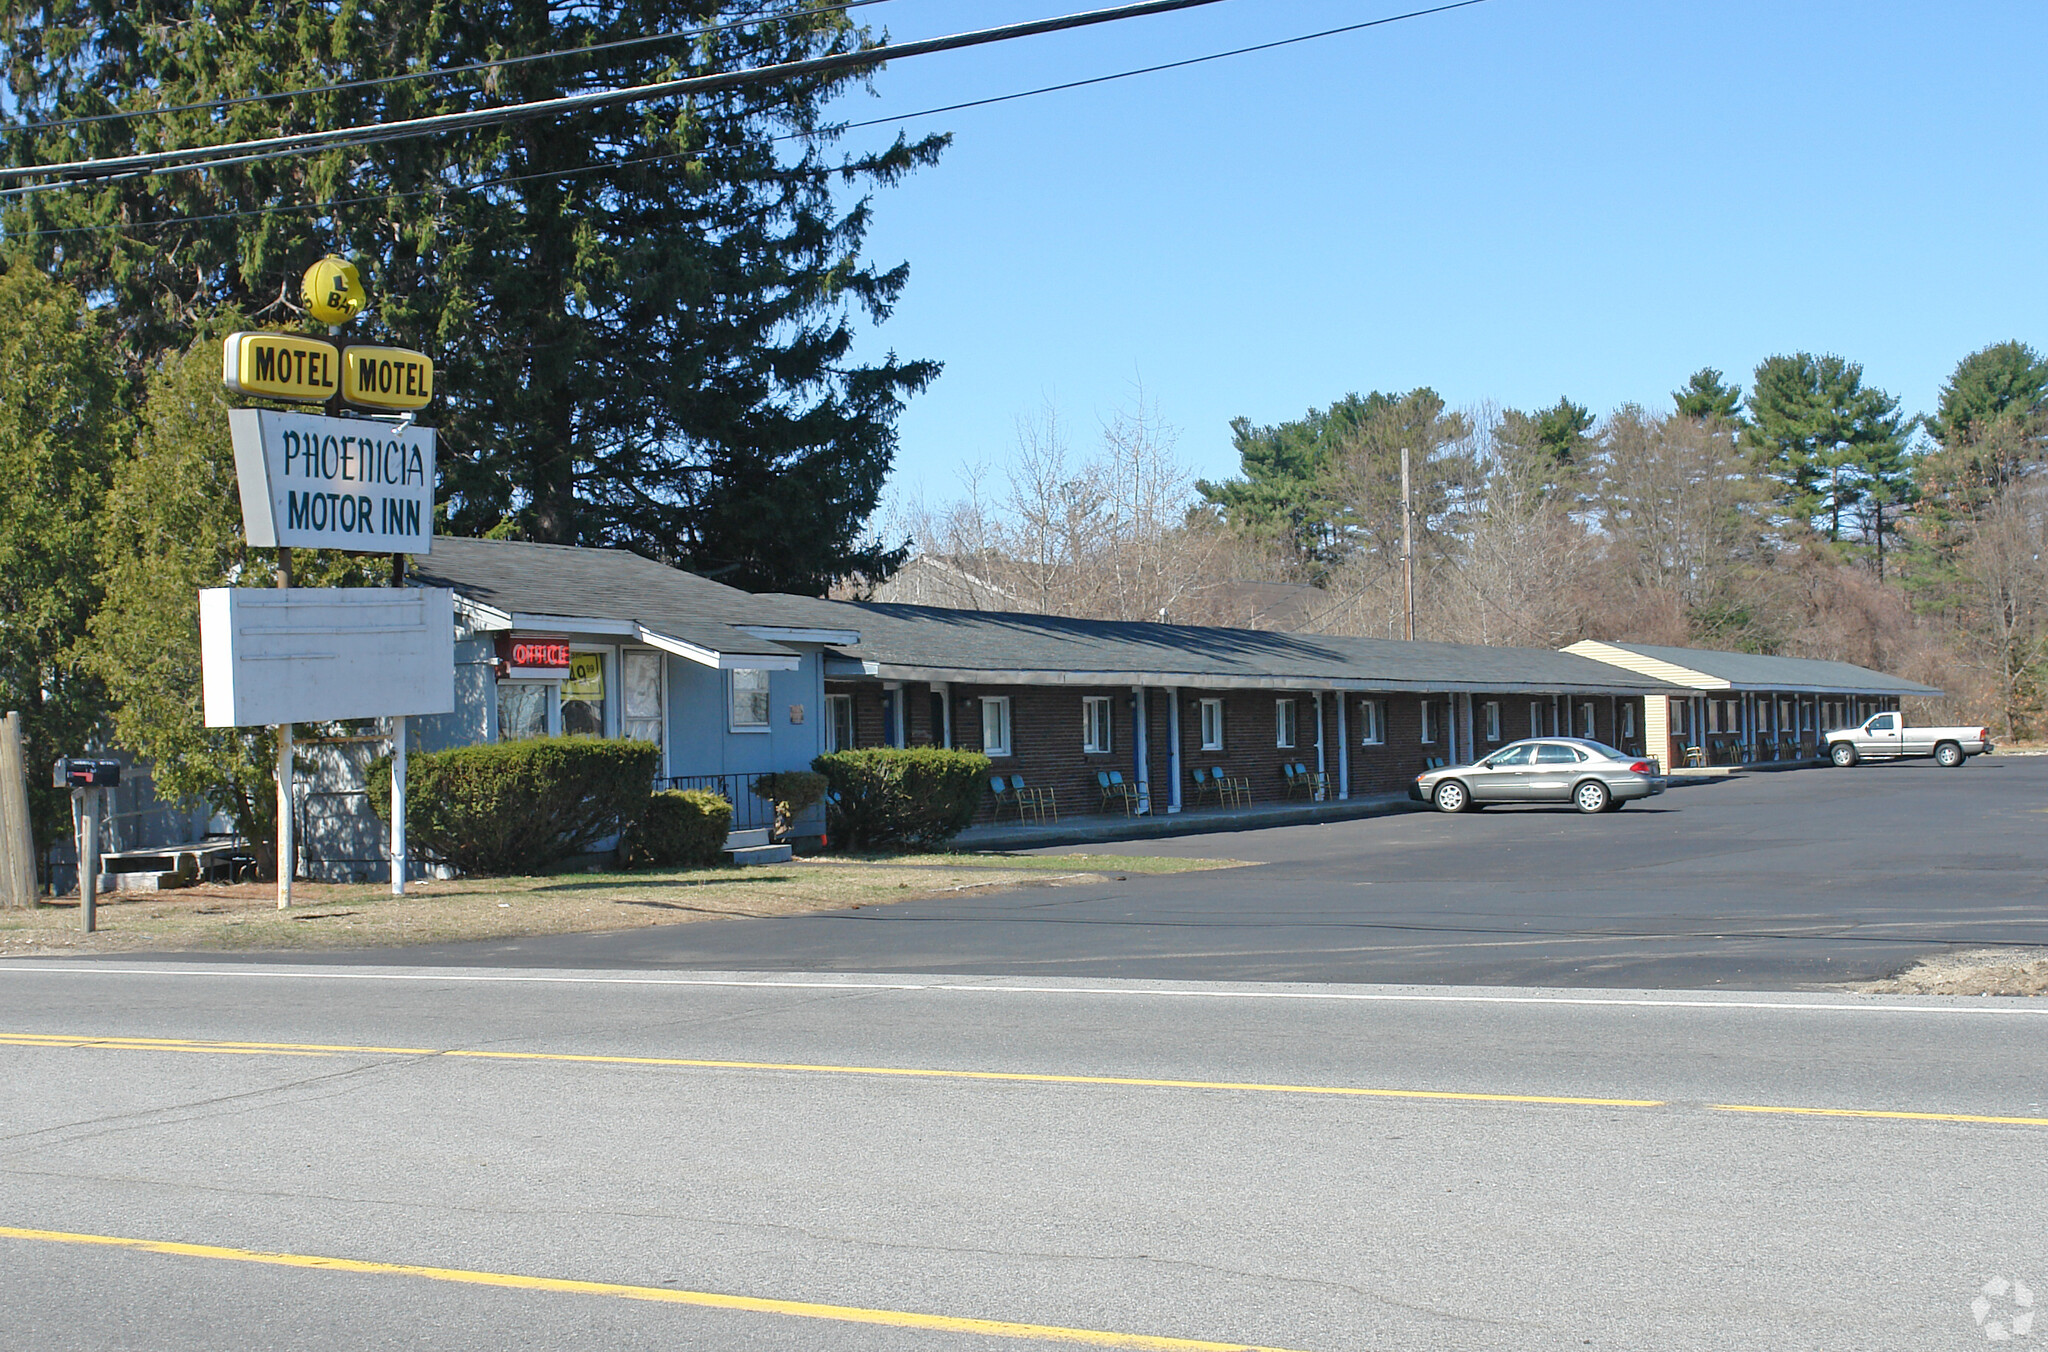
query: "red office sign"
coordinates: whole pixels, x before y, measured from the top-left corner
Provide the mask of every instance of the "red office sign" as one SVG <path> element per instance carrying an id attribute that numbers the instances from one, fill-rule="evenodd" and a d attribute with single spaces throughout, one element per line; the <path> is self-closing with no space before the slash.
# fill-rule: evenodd
<path id="1" fill-rule="evenodd" d="M 564 636 L 501 632 L 497 637 L 497 644 L 501 676 L 514 679 L 565 679 L 570 675 L 571 657 L 568 638 Z"/>

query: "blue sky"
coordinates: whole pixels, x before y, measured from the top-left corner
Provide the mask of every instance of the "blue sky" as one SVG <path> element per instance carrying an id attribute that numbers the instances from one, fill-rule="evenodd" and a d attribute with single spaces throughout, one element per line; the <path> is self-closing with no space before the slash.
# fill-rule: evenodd
<path id="1" fill-rule="evenodd" d="M 946 373 L 902 417 L 897 489 L 950 497 L 960 464 L 1008 457 L 1015 421 L 1049 401 L 1083 431 L 1144 388 L 1202 473 L 1231 473 L 1228 420 L 1280 421 L 1352 391 L 1433 386 L 1454 404 L 1655 403 L 1703 364 L 1742 378 L 1767 354 L 1803 349 L 1841 352 L 1912 410 L 1930 409 L 1955 362 L 1971 349 L 2013 337 L 2048 347 L 2048 220 L 2042 174 L 2048 8 L 2037 0 L 1946 4 L 1493 0 L 1472 8 L 1255 55 L 904 124 L 956 134 L 942 163 L 879 195 L 869 256 L 912 265 L 898 313 L 863 345 L 943 360 Z M 841 109 L 848 118 L 882 116 L 1314 31 L 1419 6 L 1381 0 L 1231 0 L 1194 11 L 896 63 Z M 1087 8 L 1060 0 L 894 0 L 864 12 L 901 39 Z"/>

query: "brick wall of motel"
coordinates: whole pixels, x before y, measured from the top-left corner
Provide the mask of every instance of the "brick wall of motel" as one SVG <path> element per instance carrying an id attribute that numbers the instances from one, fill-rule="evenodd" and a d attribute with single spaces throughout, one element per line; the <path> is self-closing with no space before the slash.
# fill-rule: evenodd
<path id="1" fill-rule="evenodd" d="M 1011 700 L 1012 754 L 993 758 L 991 773 L 1022 776 L 1028 786 L 1054 789 L 1062 815 L 1091 815 L 1103 810 L 1096 771 L 1115 770 L 1136 781 L 1131 690 L 1128 686 L 987 686 L 955 684 L 951 689 L 954 746 L 982 750 L 981 697 L 1006 696 Z M 1183 687 L 1179 690 L 1183 804 L 1194 806 L 1193 769 L 1217 770 L 1250 782 L 1253 803 L 1286 799 L 1285 763 L 1315 768 L 1318 735 L 1314 692 L 1258 689 L 1214 691 Z M 1430 758 L 1448 755 L 1446 731 L 1452 708 L 1447 696 L 1325 694 L 1321 705 L 1325 769 L 1335 793 L 1339 771 L 1337 700 L 1345 699 L 1351 796 L 1402 793 Z M 1482 695 L 1473 696 L 1474 747 L 1459 747 L 1461 761 L 1530 735 L 1554 735 L 1550 696 Z M 1162 687 L 1147 690 L 1148 763 L 1155 810 L 1165 810 L 1171 760 L 1169 696 Z M 859 746 L 885 745 L 884 692 L 879 682 L 828 682 L 828 694 L 852 694 Z M 935 717 L 931 686 L 909 682 L 902 686 L 909 745 L 940 745 L 943 729 Z M 1092 695 L 1112 700 L 1112 742 L 1107 752 L 1084 751 L 1083 700 Z M 1597 739 L 1614 742 L 1618 704 L 1609 696 L 1582 696 L 1557 704 L 1559 718 L 1577 720 L 1579 704 L 1593 703 Z M 1224 732 L 1221 750 L 1202 749 L 1200 703 L 1205 698 L 1222 699 Z M 1296 704 L 1295 745 L 1279 746 L 1276 704 L 1284 699 Z M 1365 744 L 1362 705 L 1369 698 L 1382 705 L 1382 741 Z M 1486 737 L 1484 704 L 1502 704 L 1500 740 Z M 1431 705 L 1433 740 L 1421 741 L 1423 703 Z M 1636 709 L 1636 746 L 1643 740 L 1641 700 L 1629 699 Z M 978 816 L 985 822 L 995 813 L 991 798 Z"/>

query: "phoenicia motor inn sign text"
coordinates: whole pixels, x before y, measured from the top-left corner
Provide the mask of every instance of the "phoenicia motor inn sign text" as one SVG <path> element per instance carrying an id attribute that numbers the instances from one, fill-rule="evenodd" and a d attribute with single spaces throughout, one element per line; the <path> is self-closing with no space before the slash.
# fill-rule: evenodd
<path id="1" fill-rule="evenodd" d="M 247 543 L 254 546 L 417 554 L 429 554 L 433 525 L 436 441 L 434 429 L 363 419 L 342 419 L 306 413 L 237 409 L 229 414 Z"/>

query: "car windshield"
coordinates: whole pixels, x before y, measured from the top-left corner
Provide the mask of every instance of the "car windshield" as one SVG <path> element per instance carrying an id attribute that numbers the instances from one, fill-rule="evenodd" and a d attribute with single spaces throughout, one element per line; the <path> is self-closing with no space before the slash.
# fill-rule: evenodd
<path id="1" fill-rule="evenodd" d="M 1486 768 L 1498 768 L 1523 765 L 1529 762 L 1533 748 L 1527 744 L 1506 748 L 1487 758 L 1483 763 Z"/>
<path id="2" fill-rule="evenodd" d="M 1603 758 L 1615 760 L 1627 760 L 1632 759 L 1629 754 L 1608 745 L 1588 740 L 1583 743 L 1584 746 Z"/>

